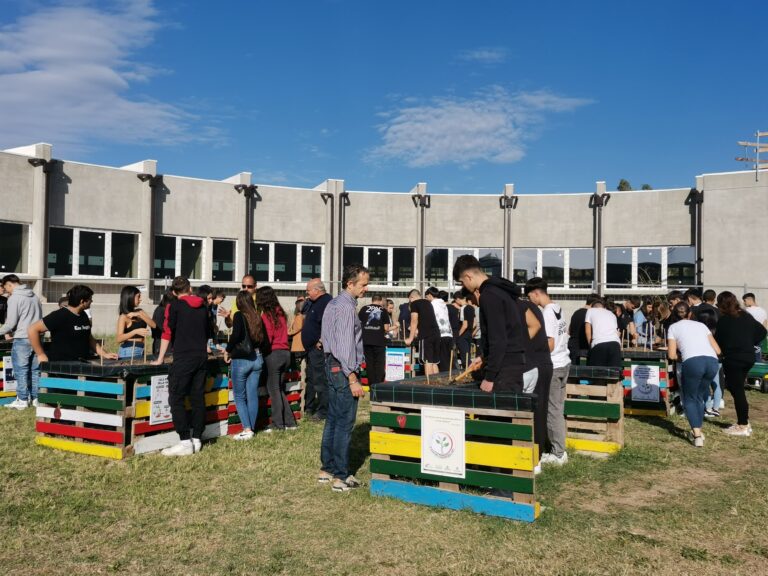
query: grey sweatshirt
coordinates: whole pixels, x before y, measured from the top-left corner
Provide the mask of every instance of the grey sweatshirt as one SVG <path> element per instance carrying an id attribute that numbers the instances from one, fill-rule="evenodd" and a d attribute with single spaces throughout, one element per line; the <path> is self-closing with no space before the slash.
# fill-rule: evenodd
<path id="1" fill-rule="evenodd" d="M 39 299 L 34 292 L 22 284 L 15 288 L 12 295 L 8 298 L 6 323 L 0 329 L 0 336 L 13 332 L 13 337 L 19 339 L 28 339 L 28 328 L 34 323 L 42 318 L 42 305 Z"/>

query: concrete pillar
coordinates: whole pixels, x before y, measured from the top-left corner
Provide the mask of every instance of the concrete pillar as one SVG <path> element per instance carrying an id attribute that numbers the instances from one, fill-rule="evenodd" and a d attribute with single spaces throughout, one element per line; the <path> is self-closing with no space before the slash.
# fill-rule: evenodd
<path id="1" fill-rule="evenodd" d="M 416 284 L 420 291 L 423 291 L 425 283 L 426 217 L 426 211 L 424 198 L 427 196 L 427 183 L 421 182 L 416 185 L 411 191 L 412 197 L 416 208 L 417 228 L 415 256 L 414 263 Z"/>
<path id="2" fill-rule="evenodd" d="M 28 274 L 38 279 L 34 286 L 38 294 L 43 294 L 42 280 L 47 274 L 47 232 L 48 220 L 47 215 L 48 195 L 47 174 L 52 155 L 52 148 L 50 144 L 40 143 L 19 150 L 30 157 L 30 167 L 33 171 L 33 183 L 31 192 L 32 198 L 32 221 L 29 227 L 28 246 L 29 259 L 28 264 Z"/>
<path id="3" fill-rule="evenodd" d="M 153 277 L 154 221 L 153 187 L 157 173 L 157 160 L 145 160 L 120 168 L 124 170 L 135 171 L 137 175 L 138 199 L 139 209 L 141 213 L 141 226 L 139 239 L 137 275 L 139 279 L 150 281 Z"/>
<path id="4" fill-rule="evenodd" d="M 505 184 L 502 198 L 500 198 L 500 206 L 503 210 L 503 241 L 502 245 L 504 253 L 502 274 L 507 278 L 513 278 L 513 257 L 512 234 L 512 211 L 515 207 L 517 198 L 514 197 L 515 191 L 514 184 Z"/>
<path id="5" fill-rule="evenodd" d="M 593 239 L 596 291 L 600 294 L 604 293 L 605 278 L 603 272 L 603 237 L 602 210 L 609 197 L 606 193 L 606 186 L 605 181 L 596 181 L 596 191 L 592 198 L 591 205 L 593 212 Z"/>
<path id="6" fill-rule="evenodd" d="M 250 271 L 250 245 L 253 233 L 256 190 L 252 186 L 252 172 L 241 172 L 223 181 L 233 184 L 234 188 L 242 197 L 241 201 L 244 206 L 244 214 L 239 226 L 234 229 L 236 233 L 236 245 L 234 281 L 239 282 L 244 275 Z M 212 239 L 206 239 L 206 246 L 207 250 L 204 268 L 210 276 L 203 276 L 209 281 L 212 277 L 212 264 L 213 250 Z"/>

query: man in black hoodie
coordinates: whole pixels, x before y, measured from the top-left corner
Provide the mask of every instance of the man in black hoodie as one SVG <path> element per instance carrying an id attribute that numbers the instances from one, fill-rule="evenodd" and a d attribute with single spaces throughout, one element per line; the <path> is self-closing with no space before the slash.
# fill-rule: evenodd
<path id="1" fill-rule="evenodd" d="M 170 303 L 159 355 L 154 364 L 162 363 L 169 344 L 173 344 L 173 361 L 169 370 L 169 401 L 174 427 L 182 442 L 174 446 L 164 449 L 161 453 L 166 456 L 187 456 L 200 451 L 206 416 L 205 397 L 205 386 L 208 359 L 207 346 L 208 338 L 212 337 L 207 306 L 204 299 L 196 295 L 192 295 L 189 280 L 184 277 L 175 277 L 171 288 L 178 298 Z M 184 400 L 188 395 L 191 406 L 191 420 L 187 412 Z"/>
<path id="2" fill-rule="evenodd" d="M 468 254 L 458 257 L 453 269 L 453 278 L 471 293 L 478 291 L 480 295 L 480 324 L 482 335 L 482 347 L 484 363 L 484 378 L 481 384 L 481 389 L 487 392 L 504 391 L 523 392 L 523 374 L 526 368 L 524 326 L 517 302 L 521 291 L 517 285 L 503 278 L 491 277 L 484 273 L 477 258 Z"/>

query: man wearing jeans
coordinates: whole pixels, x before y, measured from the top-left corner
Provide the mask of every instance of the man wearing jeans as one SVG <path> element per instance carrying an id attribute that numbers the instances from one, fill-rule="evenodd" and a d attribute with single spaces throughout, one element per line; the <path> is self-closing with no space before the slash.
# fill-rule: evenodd
<path id="1" fill-rule="evenodd" d="M 570 363 L 570 355 L 568 347 L 568 326 L 560 306 L 552 301 L 547 292 L 548 285 L 544 279 L 536 277 L 529 280 L 525 286 L 525 292 L 532 303 L 543 309 L 544 325 L 553 367 L 548 396 L 547 423 L 547 434 L 550 445 L 550 452 L 542 455 L 541 462 L 545 464 L 563 465 L 569 461 L 565 447 L 566 426 L 564 416 L 564 404 L 566 396 L 566 387 Z"/>
<path id="2" fill-rule="evenodd" d="M 36 407 L 40 374 L 39 362 L 29 342 L 28 331 L 29 326 L 40 320 L 42 316 L 42 306 L 40 300 L 26 285 L 22 284 L 17 275 L 11 274 L 2 278 L 2 290 L 9 294 L 6 321 L 0 329 L 0 336 L 13 341 L 11 353 L 14 373 L 17 384 L 17 398 L 5 407 L 20 410 L 27 408 L 30 402 Z"/>
<path id="3" fill-rule="evenodd" d="M 358 399 L 365 394 L 358 377 L 364 357 L 361 323 L 356 311 L 357 299 L 366 293 L 369 281 L 369 271 L 362 265 L 353 264 L 345 267 L 342 279 L 343 291 L 328 303 L 323 315 L 321 338 L 325 357 L 328 380 L 328 410 L 321 445 L 321 471 L 318 477 L 320 483 L 331 483 L 334 492 L 345 492 L 360 485 L 358 481 L 349 471 L 349 448 L 357 411 Z"/>

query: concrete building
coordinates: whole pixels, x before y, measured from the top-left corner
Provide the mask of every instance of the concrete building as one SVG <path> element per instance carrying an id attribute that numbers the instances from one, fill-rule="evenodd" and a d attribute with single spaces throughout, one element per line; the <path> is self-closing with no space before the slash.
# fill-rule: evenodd
<path id="1" fill-rule="evenodd" d="M 320 276 L 336 291 L 344 262 L 362 262 L 372 270 L 372 290 L 401 300 L 411 287 L 433 285 L 454 289 L 450 274 L 457 255 L 474 253 L 489 272 L 522 281 L 539 274 L 550 282 L 555 298 L 576 305 L 593 289 L 608 294 L 662 294 L 673 288 L 695 285 L 757 293 L 758 300 L 768 301 L 768 258 L 759 236 L 768 212 L 768 172 L 740 172 L 700 175 L 676 189 L 608 193 L 604 182 L 597 182 L 594 191 L 554 194 L 519 193 L 512 185 L 501 186 L 499 195 L 431 194 L 423 182 L 406 192 L 367 192 L 346 190 L 344 181 L 329 179 L 312 189 L 254 184 L 248 171 L 219 182 L 163 174 L 153 159 L 117 168 L 54 159 L 50 144 L 39 144 L 0 152 L 0 273 L 14 272 L 29 281 L 51 306 L 74 283 L 85 283 L 95 288 L 94 312 L 95 332 L 115 331 L 117 295 L 125 284 L 140 285 L 154 302 L 173 276 L 188 275 L 195 284 L 209 283 L 235 292 L 245 271 L 253 273 L 259 283 L 275 285 L 289 310 L 309 277 Z"/>

